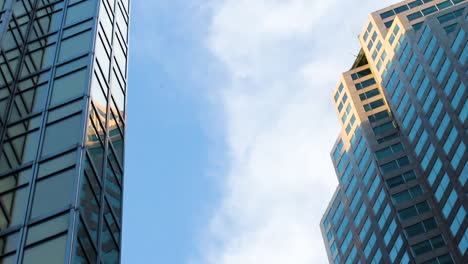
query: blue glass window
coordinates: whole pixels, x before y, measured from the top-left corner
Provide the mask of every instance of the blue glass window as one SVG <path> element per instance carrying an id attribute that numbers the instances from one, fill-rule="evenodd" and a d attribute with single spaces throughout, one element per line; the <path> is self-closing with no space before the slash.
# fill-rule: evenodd
<path id="1" fill-rule="evenodd" d="M 398 115 L 403 116 L 404 113 L 403 112 L 406 108 L 407 105 L 409 101 L 409 95 L 406 93 L 405 93 L 402 100 L 401 101 L 401 102 L 397 108 L 397 111 Z"/>
<path id="2" fill-rule="evenodd" d="M 375 167 L 374 163 L 371 163 L 371 164 L 365 174 L 363 178 L 363 181 L 366 186 L 369 182 L 370 178 L 375 172 Z"/>
<path id="3" fill-rule="evenodd" d="M 449 196 L 442 210 L 442 212 L 445 218 L 447 219 L 452 210 L 455 205 L 456 202 L 458 198 L 458 196 L 455 190 L 452 190 L 452 191 Z"/>
<path id="4" fill-rule="evenodd" d="M 395 91 L 391 97 L 391 101 L 395 104 L 400 96 L 402 92 L 404 86 L 403 82 L 399 81 L 397 87 L 396 85 Z"/>
<path id="5" fill-rule="evenodd" d="M 354 245 L 353 248 L 352 248 L 348 257 L 345 262 L 345 264 L 352 264 L 355 258 L 356 258 L 357 252 L 356 248 Z"/>
<path id="6" fill-rule="evenodd" d="M 374 233 L 372 233 L 372 235 L 369 240 L 366 244 L 366 245 L 364 249 L 364 254 L 366 258 L 368 258 L 374 246 L 376 241 L 376 237 Z"/>
<path id="7" fill-rule="evenodd" d="M 437 12 L 438 10 L 436 6 L 433 6 L 426 8 L 422 10 L 421 10 L 424 15 L 428 15 L 432 13 Z"/>
<path id="8" fill-rule="evenodd" d="M 421 65 L 418 65 L 417 69 L 416 69 L 415 73 L 412 77 L 410 82 L 413 87 L 417 87 L 418 82 L 423 72 L 423 69 Z"/>
<path id="9" fill-rule="evenodd" d="M 436 162 L 435 162 L 433 167 L 428 177 L 428 181 L 431 186 L 433 185 L 442 167 L 442 164 L 439 158 L 437 158 Z"/>
<path id="10" fill-rule="evenodd" d="M 405 220 L 415 216 L 420 215 L 428 211 L 430 211 L 430 208 L 427 202 L 425 201 L 422 202 L 417 204 L 401 210 L 397 212 L 400 219 L 404 221 Z"/>
<path id="11" fill-rule="evenodd" d="M 329 243 L 332 239 L 333 237 L 333 231 L 331 228 L 327 234 L 327 240 Z"/>
<path id="12" fill-rule="evenodd" d="M 386 180 L 386 185 L 387 183 L 388 188 L 393 188 L 409 182 L 415 179 L 416 179 L 416 177 L 413 170 L 408 172 L 406 172 L 400 175 L 395 176 Z"/>
<path id="13" fill-rule="evenodd" d="M 458 79 L 458 75 L 456 71 L 453 71 L 449 78 L 449 79 L 444 89 L 445 93 L 447 96 L 450 95 L 456 82 Z"/>
<path id="14" fill-rule="evenodd" d="M 364 105 L 363 108 L 364 106 L 365 111 L 370 111 L 381 106 L 385 105 L 385 103 L 383 99 L 379 99 L 377 100 L 372 102 Z"/>
<path id="15" fill-rule="evenodd" d="M 379 176 L 377 174 L 369 190 L 368 194 L 369 198 L 371 198 L 372 199 L 375 194 L 376 191 L 381 181 Z"/>
<path id="16" fill-rule="evenodd" d="M 370 218 L 367 218 L 366 222 L 365 220 L 365 223 L 362 228 L 359 234 L 359 237 L 361 241 L 362 243 L 366 237 L 367 234 L 371 225 L 371 223 Z"/>
<path id="17" fill-rule="evenodd" d="M 450 227 L 450 229 L 454 237 L 456 236 L 466 216 L 466 212 L 463 206 L 461 206 L 456 214 L 454 219 Z"/>
<path id="18" fill-rule="evenodd" d="M 423 31 L 423 32 L 420 37 L 418 41 L 418 43 L 417 43 L 419 48 L 422 48 L 429 36 L 431 32 L 430 28 L 428 27 L 430 26 L 426 26 Z"/>
<path id="19" fill-rule="evenodd" d="M 354 224 L 357 228 L 360 223 L 362 219 L 365 215 L 366 210 L 367 208 L 365 204 L 363 203 L 360 208 L 354 220 Z"/>
<path id="20" fill-rule="evenodd" d="M 370 157 L 370 154 L 368 149 L 367 148 L 361 160 L 358 165 L 360 170 L 363 171 L 366 167 Z"/>
<path id="21" fill-rule="evenodd" d="M 463 42 L 464 36 L 465 38 L 465 33 L 462 27 L 458 33 L 456 38 L 455 39 L 451 47 L 453 52 L 456 53 L 458 52 Z"/>
<path id="22" fill-rule="evenodd" d="M 333 154 L 333 156 L 335 160 L 335 161 L 339 159 L 342 149 L 344 145 L 343 141 L 341 140 L 340 140 Z"/>
<path id="23" fill-rule="evenodd" d="M 374 214 L 377 214 L 380 209 L 383 202 L 385 198 L 385 193 L 383 189 L 381 189 L 381 190 L 378 197 L 377 198 L 373 206 L 373 210 Z"/>
<path id="24" fill-rule="evenodd" d="M 453 5 L 450 0 L 447 0 L 447 1 L 437 4 L 437 6 L 439 9 L 440 10 L 448 7 Z M 444 21 L 440 19 L 439 18 L 440 23 L 446 22 Z M 457 13 L 457 14 L 459 13 L 455 11 L 451 13 Z"/>
<path id="25" fill-rule="evenodd" d="M 462 172 L 459 177 L 459 180 L 462 186 L 464 186 L 466 183 L 468 179 L 468 163 L 466 163 L 462 171 Z"/>
<path id="26" fill-rule="evenodd" d="M 416 61 L 416 56 L 412 55 L 411 56 L 411 57 L 405 69 L 405 74 L 409 77 L 410 77 L 410 73 L 411 73 L 415 65 Z"/>
<path id="27" fill-rule="evenodd" d="M 346 134 L 349 134 L 350 133 L 352 126 L 351 128 L 351 124 L 348 124 L 345 130 Z"/>
<path id="28" fill-rule="evenodd" d="M 351 194 L 352 194 L 357 183 L 357 180 L 355 176 L 353 176 L 351 181 L 348 187 L 347 188 L 346 192 L 345 192 L 347 197 L 350 198 Z"/>
<path id="29" fill-rule="evenodd" d="M 407 114 L 403 120 L 403 123 L 402 124 L 404 128 L 408 128 L 409 124 L 409 123 L 412 119 L 415 113 L 415 110 L 414 105 L 411 105 L 407 113 Z"/>
<path id="30" fill-rule="evenodd" d="M 446 154 L 450 154 L 449 153 L 451 149 L 454 145 L 458 135 L 458 133 L 455 127 L 453 127 L 444 145 L 443 144 L 443 148 Z"/>
<path id="31" fill-rule="evenodd" d="M 393 87 L 395 83 L 398 79 L 398 73 L 396 71 L 392 71 L 394 72 L 392 73 L 386 86 L 384 86 L 389 92 L 393 91 L 394 87 Z"/>
<path id="32" fill-rule="evenodd" d="M 445 241 L 443 240 L 442 236 L 438 236 L 433 238 L 411 246 L 413 253 L 417 256 L 421 255 L 425 253 L 441 247 L 445 245 Z"/>
<path id="33" fill-rule="evenodd" d="M 371 74 L 372 73 L 370 69 L 368 68 L 369 69 L 365 69 L 360 71 L 356 73 L 351 74 L 352 79 L 355 80 L 366 76 Z"/>
<path id="34" fill-rule="evenodd" d="M 393 16 L 395 14 L 393 10 L 390 10 L 385 12 L 381 14 L 380 15 L 382 19 L 383 19 Z"/>
<path id="35" fill-rule="evenodd" d="M 358 145 L 355 150 L 354 153 L 355 158 L 358 159 L 362 153 L 362 152 L 365 147 L 365 138 L 361 138 L 358 144 Z"/>
<path id="36" fill-rule="evenodd" d="M 396 229 L 396 223 L 394 219 L 389 226 L 384 236 L 384 242 L 387 247 L 390 241 Z"/>
<path id="37" fill-rule="evenodd" d="M 382 254 L 380 250 L 381 249 L 378 249 L 375 254 L 371 262 L 371 264 L 379 264 L 382 258 Z"/>
<path id="38" fill-rule="evenodd" d="M 463 107 L 460 112 L 458 117 L 459 117 L 460 120 L 463 124 L 465 121 L 468 117 L 468 101 L 466 101 L 463 106 Z"/>
<path id="39" fill-rule="evenodd" d="M 432 103 L 435 98 L 436 93 L 434 89 L 431 89 L 425 101 L 423 106 L 423 110 L 427 113 Z"/>
<path id="40" fill-rule="evenodd" d="M 429 120 L 432 126 L 434 126 L 435 123 L 440 115 L 441 114 L 443 105 L 442 104 L 440 100 L 438 100 L 436 105 L 431 115 Z"/>
<path id="41" fill-rule="evenodd" d="M 404 228 L 404 230 L 408 238 L 412 238 L 413 237 L 419 235 L 423 233 L 426 233 L 437 228 L 438 227 L 437 223 L 434 218 L 430 218 L 423 221 Z"/>
<path id="42" fill-rule="evenodd" d="M 409 164 L 409 159 L 405 156 L 401 158 L 384 164 L 379 166 L 381 170 L 384 174 L 400 168 L 405 166 Z"/>
<path id="43" fill-rule="evenodd" d="M 428 138 L 428 135 L 426 131 L 424 129 L 423 132 L 416 145 L 415 150 L 415 151 L 418 156 L 420 155 L 423 148 Z"/>
<path id="44" fill-rule="evenodd" d="M 442 48 L 439 47 L 439 48 L 430 65 L 431 70 L 434 72 L 436 71 L 437 67 L 439 64 L 443 56 L 443 52 Z"/>
<path id="45" fill-rule="evenodd" d="M 458 247 L 463 256 L 468 248 L 468 227 L 465 231 L 464 235 L 460 241 L 458 245 Z"/>
<path id="46" fill-rule="evenodd" d="M 424 53 L 424 58 L 425 56 L 426 60 L 429 60 L 431 55 L 437 44 L 436 38 L 434 37 L 432 37 L 431 40 L 428 45 Z"/>
<path id="47" fill-rule="evenodd" d="M 373 123 L 374 123 L 382 119 L 389 117 L 390 115 L 388 111 L 389 110 L 384 110 L 375 114 L 368 116 L 370 122 Z"/>
<path id="48" fill-rule="evenodd" d="M 466 145 L 462 142 L 461 141 L 457 148 L 451 161 L 451 163 L 452 167 L 456 170 L 457 169 L 460 162 L 466 150 Z"/>
<path id="49" fill-rule="evenodd" d="M 339 173 L 343 173 L 344 167 L 347 163 L 348 159 L 348 155 L 347 152 L 344 152 L 342 157 L 337 166 L 337 169 Z"/>
<path id="50" fill-rule="evenodd" d="M 336 225 L 341 216 L 343 212 L 343 205 L 340 203 L 337 210 L 336 211 L 333 217 L 333 221 L 335 225 Z"/>
<path id="51" fill-rule="evenodd" d="M 346 236 L 341 247 L 341 249 L 340 249 L 342 254 L 344 255 L 348 248 L 350 243 L 352 240 L 352 235 L 351 231 L 349 231 Z"/>
<path id="52" fill-rule="evenodd" d="M 406 251 L 401 260 L 401 263 L 399 264 L 408 264 L 410 263 L 410 259 L 407 252 Z"/>
<path id="53" fill-rule="evenodd" d="M 446 112 L 436 132 L 436 135 L 438 138 L 440 140 L 445 132 L 450 122 L 450 119 L 447 113 Z"/>
<path id="54" fill-rule="evenodd" d="M 397 257 L 399 252 L 402 247 L 403 243 L 401 236 L 399 236 L 395 242 L 395 243 L 391 250 L 389 255 L 391 262 L 394 262 L 396 258 Z"/>
<path id="55" fill-rule="evenodd" d="M 454 109 L 457 109 L 460 103 L 462 98 L 463 98 L 463 94 L 465 93 L 465 85 L 462 83 L 461 82 L 453 98 L 451 103 Z"/>
<path id="56" fill-rule="evenodd" d="M 435 149 L 434 151 L 434 146 L 431 144 L 430 144 L 427 150 L 421 163 L 422 168 L 425 170 L 426 170 L 429 163 L 433 156 Z"/>
<path id="57" fill-rule="evenodd" d="M 330 248 L 331 254 L 334 255 L 337 250 L 336 241 L 334 241 Z"/>
<path id="58" fill-rule="evenodd" d="M 445 78 L 446 75 L 451 66 L 450 60 L 447 58 L 446 58 L 438 74 L 437 75 L 437 79 L 441 84 Z"/>
<path id="59" fill-rule="evenodd" d="M 421 101 L 426 91 L 429 86 L 429 81 L 426 76 L 425 76 L 420 87 L 418 88 L 417 93 L 417 98 Z"/>
<path id="60" fill-rule="evenodd" d="M 385 158 L 396 153 L 403 151 L 403 146 L 401 143 L 397 143 L 382 149 L 375 152 L 377 159 L 380 160 Z"/>
<path id="61" fill-rule="evenodd" d="M 391 211 L 389 204 L 387 204 L 380 217 L 378 223 L 380 229 L 383 230 L 383 228 L 385 224 L 389 218 Z"/>
<path id="62" fill-rule="evenodd" d="M 415 12 L 407 16 L 408 20 L 410 21 L 414 20 L 423 16 L 423 15 L 420 11 L 416 11 L 418 12 Z"/>
<path id="63" fill-rule="evenodd" d="M 380 92 L 378 88 L 374 88 L 376 89 L 373 89 L 367 92 L 360 94 L 359 96 L 362 101 L 367 99 L 371 98 L 380 94 Z"/>
<path id="64" fill-rule="evenodd" d="M 439 203 L 442 198 L 442 197 L 446 190 L 449 183 L 449 179 L 447 174 L 446 173 L 439 184 L 438 188 L 437 188 L 435 193 L 435 197 Z"/>
<path id="65" fill-rule="evenodd" d="M 330 220 L 330 212 L 329 212 L 324 220 L 323 225 L 325 229 L 327 229 L 330 223 L 329 218 Z"/>
<path id="66" fill-rule="evenodd" d="M 419 117 L 417 117 L 413 125 L 413 126 L 410 131 L 409 135 L 409 139 L 412 141 L 414 141 L 415 137 L 421 126 L 422 121 L 421 120 Z"/>
<path id="67" fill-rule="evenodd" d="M 465 45 L 465 46 L 458 60 L 459 60 L 460 64 L 465 65 L 466 62 L 468 58 L 468 45 Z"/>
<path id="68" fill-rule="evenodd" d="M 338 229 L 336 235 L 337 233 L 337 239 L 340 240 L 341 240 L 342 236 L 344 232 L 347 228 L 349 222 L 347 217 L 345 216 Z"/>
<path id="69" fill-rule="evenodd" d="M 360 126 L 357 126 L 357 127 L 351 139 L 351 145 L 354 146 L 356 142 L 356 140 L 360 138 L 361 134 L 361 131 Z"/>
<path id="70" fill-rule="evenodd" d="M 405 202 L 409 200 L 417 197 L 422 195 L 423 193 L 423 191 L 419 185 L 417 185 L 409 189 L 395 194 L 391 197 L 394 204 L 397 205 Z"/>
<path id="71" fill-rule="evenodd" d="M 374 78 L 369 78 L 371 79 L 366 80 L 355 85 L 357 90 L 360 90 L 370 86 L 374 84 L 376 84 L 376 82 Z"/>
<path id="72" fill-rule="evenodd" d="M 361 198 L 362 195 L 361 190 L 358 189 L 358 190 L 355 195 L 350 205 L 351 212 L 355 212 L 354 211 L 358 203 L 360 202 Z"/>
<path id="73" fill-rule="evenodd" d="M 353 165 L 349 164 L 346 169 L 341 179 L 341 181 L 343 185 L 347 183 L 349 178 L 352 173 L 352 166 Z"/>
<path id="74" fill-rule="evenodd" d="M 401 65 L 405 65 L 404 64 L 406 61 L 411 51 L 411 46 L 408 44 L 407 43 L 400 57 L 399 61 Z"/>
<path id="75" fill-rule="evenodd" d="M 386 132 L 395 128 L 395 126 L 393 122 L 391 121 L 386 123 L 385 123 L 381 125 L 374 127 L 373 128 L 374 133 L 377 134 L 382 134 Z"/>
<path id="76" fill-rule="evenodd" d="M 394 9 L 397 14 L 405 11 L 409 9 L 407 5 L 405 5 L 407 4 L 403 5 Z"/>

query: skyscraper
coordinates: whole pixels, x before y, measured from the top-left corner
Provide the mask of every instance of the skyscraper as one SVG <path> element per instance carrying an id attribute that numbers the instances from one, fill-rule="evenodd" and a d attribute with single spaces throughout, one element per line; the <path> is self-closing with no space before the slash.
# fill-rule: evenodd
<path id="1" fill-rule="evenodd" d="M 0 4 L 0 219 L 0 263 L 48 263 L 120 263 L 120 237 L 122 209 L 123 153 L 127 77 L 129 0 L 2 0 Z"/>
<path id="2" fill-rule="evenodd" d="M 333 95 L 333 101 L 342 125 L 342 129 L 331 154 L 338 178 L 339 184 L 321 222 L 321 228 L 330 263 L 468 263 L 468 185 L 468 153 L 466 149 L 468 142 L 468 92 L 466 87 L 468 83 L 468 2 L 461 0 L 417 0 L 402 2 L 372 13 L 358 38 L 362 48 L 351 70 L 342 74 Z"/>

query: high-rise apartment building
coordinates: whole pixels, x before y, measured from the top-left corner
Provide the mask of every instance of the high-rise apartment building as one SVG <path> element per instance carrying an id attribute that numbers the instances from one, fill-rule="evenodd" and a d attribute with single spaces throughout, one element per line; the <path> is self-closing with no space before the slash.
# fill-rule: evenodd
<path id="1" fill-rule="evenodd" d="M 342 129 L 331 154 L 338 178 L 339 185 L 321 222 L 321 228 L 330 263 L 439 263 L 468 263 L 468 164 L 468 135 L 468 2 L 461 0 L 418 0 L 401 2 L 371 14 L 359 38 L 362 48 L 351 70 L 342 74 L 333 95 L 333 101 L 342 125 Z"/>
<path id="2" fill-rule="evenodd" d="M 127 76 L 129 0 L 0 0 L 0 263 L 49 264 L 76 263 L 120 263 L 122 209 L 123 157 Z"/>

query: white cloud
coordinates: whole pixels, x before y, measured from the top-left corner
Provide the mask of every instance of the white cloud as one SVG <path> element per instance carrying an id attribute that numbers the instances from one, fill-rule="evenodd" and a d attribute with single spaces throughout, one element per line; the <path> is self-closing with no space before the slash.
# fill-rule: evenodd
<path id="1" fill-rule="evenodd" d="M 339 131 L 338 122 L 330 102 L 330 94 L 341 72 L 346 71 L 353 61 L 353 54 L 358 52 L 357 36 L 369 12 L 386 5 L 368 0 L 351 3 L 335 0 L 224 0 L 213 5 L 214 15 L 208 44 L 214 55 L 225 65 L 230 78 L 217 92 L 224 109 L 223 116 L 229 153 L 230 172 L 222 179 L 224 183 L 222 201 L 214 214 L 201 248 L 202 259 L 191 261 L 197 263 L 223 264 L 294 263 L 327 263 L 319 227 L 319 221 L 336 185 L 336 177 L 328 154 Z"/>

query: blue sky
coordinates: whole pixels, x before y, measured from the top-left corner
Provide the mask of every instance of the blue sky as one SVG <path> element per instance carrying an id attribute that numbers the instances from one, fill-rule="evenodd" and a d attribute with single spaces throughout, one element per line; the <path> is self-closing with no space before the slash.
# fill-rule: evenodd
<path id="1" fill-rule="evenodd" d="M 337 183 L 328 153 L 340 129 L 329 99 L 340 73 L 347 70 L 358 50 L 356 38 L 369 12 L 394 2 L 319 0 L 156 0 L 132 2 L 126 150 L 126 166 L 122 263 L 225 264 L 276 263 L 326 263 L 326 256 L 317 224 Z"/>

